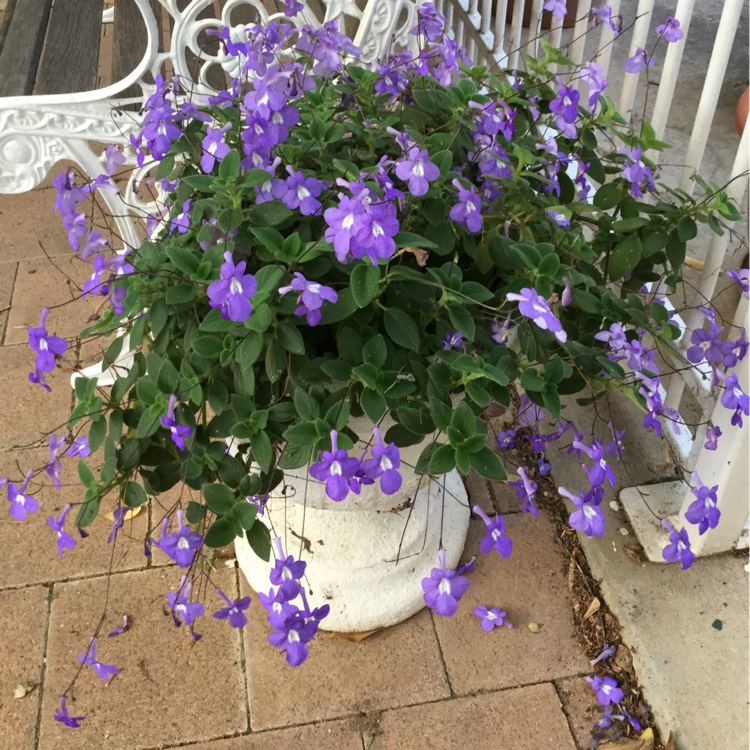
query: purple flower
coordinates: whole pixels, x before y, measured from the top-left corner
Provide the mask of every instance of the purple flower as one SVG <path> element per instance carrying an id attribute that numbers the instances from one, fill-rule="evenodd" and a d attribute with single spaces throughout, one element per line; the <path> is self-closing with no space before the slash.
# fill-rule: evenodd
<path id="1" fill-rule="evenodd" d="M 746 298 L 750 296 L 750 270 L 743 268 L 738 271 L 727 271 L 726 275 L 733 279 L 737 283 L 740 285 L 742 293 Z"/>
<path id="2" fill-rule="evenodd" d="M 560 322 L 552 313 L 547 301 L 533 289 L 524 286 L 520 294 L 512 293 L 506 293 L 506 299 L 519 302 L 519 312 L 524 316 L 530 318 L 540 329 L 551 331 L 561 343 L 566 343 L 567 335 Z"/>
<path id="3" fill-rule="evenodd" d="M 161 540 L 153 540 L 154 544 L 178 564 L 182 568 L 188 568 L 194 559 L 196 551 L 200 549 L 203 543 L 203 538 L 200 534 L 192 532 L 190 526 L 183 522 L 183 510 L 177 510 L 178 528 L 175 532 L 167 533 L 170 517 L 164 517 L 161 532 Z"/>
<path id="4" fill-rule="evenodd" d="M 480 605 L 473 610 L 473 614 L 481 620 L 481 626 L 484 631 L 489 632 L 498 627 L 505 626 L 512 629 L 512 624 L 504 620 L 508 613 L 497 608 L 488 608 L 484 605 Z"/>
<path id="5" fill-rule="evenodd" d="M 61 477 L 62 465 L 59 459 L 61 453 L 66 444 L 66 440 L 65 436 L 56 437 L 52 432 L 49 436 L 49 457 L 45 469 L 48 476 L 52 479 L 53 485 L 56 489 L 60 489 L 62 485 Z"/>
<path id="6" fill-rule="evenodd" d="M 177 592 L 166 592 L 166 598 L 169 609 L 165 614 L 171 614 L 175 627 L 180 627 L 183 623 L 188 626 L 195 640 L 199 640 L 201 636 L 193 631 L 193 626 L 197 618 L 203 615 L 205 610 L 204 605 L 198 602 L 189 602 L 192 587 L 191 583 L 187 581 L 186 576 L 183 575 L 180 580 L 179 586 Z"/>
<path id="7" fill-rule="evenodd" d="M 695 556 L 690 547 L 690 543 L 687 531 L 683 528 L 678 533 L 666 518 L 662 520 L 662 524 L 670 533 L 670 543 L 664 549 L 662 553 L 663 559 L 668 562 L 675 562 L 679 561 L 683 570 L 688 569 L 692 565 L 695 560 Z"/>
<path id="8" fill-rule="evenodd" d="M 161 424 L 170 430 L 172 442 L 177 446 L 180 451 L 185 451 L 185 439 L 191 437 L 193 433 L 193 429 L 188 425 L 181 425 L 176 422 L 175 417 L 175 406 L 177 398 L 175 394 L 172 394 L 169 399 L 167 413 L 166 417 L 161 417 Z"/>
<path id="9" fill-rule="evenodd" d="M 509 317 L 501 324 L 494 320 L 491 326 L 491 338 L 496 344 L 503 345 L 507 344 L 512 325 Z"/>
<path id="10" fill-rule="evenodd" d="M 299 306 L 295 311 L 296 316 L 306 316 L 307 325 L 316 326 L 322 318 L 321 309 L 325 300 L 336 304 L 338 297 L 337 293 L 332 288 L 307 280 L 303 274 L 296 271 L 290 285 L 278 288 L 279 294 L 283 295 L 291 291 L 299 292 L 298 302 Z"/>
<path id="11" fill-rule="evenodd" d="M 539 512 L 533 501 L 537 488 L 537 483 L 531 480 L 527 474 L 527 470 L 523 467 L 518 467 L 518 473 L 521 478 L 520 480 L 512 481 L 507 484 L 516 488 L 516 494 L 517 498 L 523 500 L 523 504 L 522 511 L 529 512 L 533 515 L 538 516 Z"/>
<path id="12" fill-rule="evenodd" d="M 252 311 L 251 299 L 257 291 L 257 284 L 255 278 L 250 274 L 245 274 L 246 262 L 242 261 L 235 265 L 232 258 L 232 253 L 228 251 L 223 254 L 225 260 L 220 269 L 221 277 L 208 286 L 208 294 L 210 306 L 220 310 L 222 317 L 240 323 L 246 322 Z"/>
<path id="13" fill-rule="evenodd" d="M 424 195 L 429 190 L 429 183 L 437 179 L 440 174 L 439 168 L 429 161 L 429 152 L 414 145 L 405 156 L 397 161 L 395 165 L 395 173 L 402 180 L 408 182 L 409 192 L 416 197 Z"/>
<path id="14" fill-rule="evenodd" d="M 686 521 L 699 526 L 699 535 L 704 534 L 707 530 L 716 528 L 720 519 L 721 513 L 717 506 L 718 502 L 717 495 L 718 485 L 709 488 L 703 484 L 697 472 L 693 472 L 692 477 L 697 486 L 690 488 L 696 499 L 689 507 L 685 515 Z"/>
<path id="15" fill-rule="evenodd" d="M 483 219 L 481 212 L 481 200 L 473 185 L 470 184 L 468 188 L 464 188 L 458 180 L 454 179 L 451 183 L 458 189 L 458 201 L 451 209 L 449 215 L 451 219 L 457 222 L 460 226 L 464 227 L 471 233 L 477 233 L 482 229 Z"/>
<path id="16" fill-rule="evenodd" d="M 244 612 L 249 608 L 251 601 L 250 596 L 232 601 L 217 587 L 216 592 L 222 599 L 225 602 L 226 606 L 215 612 L 212 616 L 217 619 L 228 620 L 232 628 L 242 628 L 246 625 L 248 621 Z"/>
<path id="17" fill-rule="evenodd" d="M 564 86 L 562 78 L 558 75 L 557 80 L 559 87 L 557 96 L 549 102 L 550 111 L 559 116 L 564 122 L 569 124 L 575 122 L 578 116 L 578 104 L 580 97 L 579 92 L 572 86 L 568 87 Z"/>
<path id="18" fill-rule="evenodd" d="M 309 651 L 305 641 L 305 623 L 303 617 L 297 612 L 296 615 L 286 620 L 281 629 L 269 634 L 268 641 L 275 647 L 283 650 L 288 664 L 293 667 L 300 666 L 307 658 Z"/>
<path id="19" fill-rule="evenodd" d="M 421 584 L 424 594 L 424 599 L 428 607 L 432 609 L 436 614 L 443 616 L 452 616 L 457 610 L 458 602 L 468 588 L 470 582 L 463 576 L 459 575 L 457 571 L 446 567 L 446 551 L 442 549 L 439 552 L 439 567 L 433 568 L 430 577 L 422 579 Z"/>
<path id="20" fill-rule="evenodd" d="M 203 152 L 201 159 L 201 168 L 204 173 L 210 173 L 213 169 L 216 162 L 221 162 L 225 156 L 229 153 L 230 149 L 223 139 L 224 135 L 232 125 L 227 123 L 221 128 L 213 128 L 209 126 L 207 129 L 207 133 L 202 143 Z"/>
<path id="21" fill-rule="evenodd" d="M 170 219 L 170 233 L 176 230 L 180 234 L 185 234 L 190 228 L 191 221 L 189 215 L 191 199 L 187 199 L 183 204 L 182 209 L 179 214 Z"/>
<path id="22" fill-rule="evenodd" d="M 571 285 L 570 279 L 567 277 L 563 277 L 564 288 L 560 300 L 560 305 L 563 307 L 568 307 L 571 303 L 572 300 Z"/>
<path id="23" fill-rule="evenodd" d="M 606 521 L 600 506 L 603 495 L 601 487 L 593 488 L 587 493 L 581 493 L 574 495 L 563 487 L 559 487 L 558 492 L 573 502 L 577 509 L 570 514 L 569 521 L 571 528 L 581 531 L 590 537 L 600 537 L 604 535 L 606 528 Z"/>
<path id="24" fill-rule="evenodd" d="M 91 666 L 96 674 L 102 679 L 107 682 L 115 675 L 122 670 L 112 665 L 103 664 L 97 660 L 96 653 L 96 637 L 92 637 L 87 651 L 79 654 L 78 659 L 82 664 Z"/>
<path id="25" fill-rule="evenodd" d="M 298 607 L 290 603 L 281 590 L 271 589 L 270 594 L 258 593 L 258 600 L 263 608 L 267 611 L 269 623 L 273 628 L 279 630 L 283 628 L 286 621 L 293 617 L 298 611 Z"/>
<path id="26" fill-rule="evenodd" d="M 519 425 L 523 427 L 527 427 L 536 430 L 540 422 L 544 417 L 545 413 L 543 409 L 531 401 L 524 392 L 521 396 L 518 404 L 516 418 Z"/>
<path id="27" fill-rule="evenodd" d="M 550 221 L 561 227 L 570 227 L 570 221 L 563 213 L 552 210 L 547 210 L 547 216 Z"/>
<path id="28" fill-rule="evenodd" d="M 402 477 L 398 470 L 400 466 L 400 455 L 398 447 L 392 442 L 385 446 L 379 427 L 373 427 L 373 432 L 376 441 L 372 448 L 372 458 L 362 462 L 362 467 L 367 476 L 374 481 L 379 478 L 381 490 L 385 495 L 392 495 L 400 489 L 402 482 Z"/>
<path id="29" fill-rule="evenodd" d="M 646 67 L 652 67 L 654 63 L 653 57 L 644 49 L 638 47 L 633 56 L 627 59 L 623 65 L 626 72 L 631 73 L 639 73 Z"/>
<path id="30" fill-rule="evenodd" d="M 118 507 L 113 512 L 113 524 L 108 537 L 108 543 L 113 542 L 119 529 L 121 529 L 123 525 L 125 516 L 128 511 L 128 507 Z"/>
<path id="31" fill-rule="evenodd" d="M 284 0 L 285 5 L 284 10 L 284 14 L 288 17 L 292 17 L 296 15 L 304 9 L 304 5 L 296 0 Z"/>
<path id="32" fill-rule="evenodd" d="M 486 532 L 484 537 L 480 543 L 480 552 L 485 554 L 494 548 L 503 559 L 508 558 L 512 552 L 512 542 L 510 538 L 505 535 L 504 522 L 504 518 L 497 513 L 494 522 L 489 517 L 479 505 L 475 505 L 473 508 L 474 513 L 480 517 L 484 522 L 486 526 Z"/>
<path id="33" fill-rule="evenodd" d="M 582 465 L 588 476 L 590 484 L 592 488 L 600 487 L 607 479 L 614 488 L 616 484 L 616 478 L 611 467 L 605 458 L 606 452 L 603 446 L 597 440 L 593 440 L 590 447 L 576 438 L 573 442 L 573 447 L 589 456 L 594 465 L 590 466 Z"/>
<path id="34" fill-rule="evenodd" d="M 323 205 L 317 198 L 326 186 L 326 183 L 320 181 L 313 177 L 307 177 L 301 172 L 295 172 L 292 166 L 287 165 L 286 169 L 289 175 L 284 182 L 285 192 L 280 196 L 283 203 L 290 209 L 299 209 L 303 216 L 319 214 Z"/>
<path id="35" fill-rule="evenodd" d="M 668 16 L 664 23 L 657 26 L 655 30 L 657 35 L 662 36 L 669 43 L 673 43 L 678 41 L 684 37 L 684 34 L 680 28 L 680 21 L 671 16 Z"/>
<path id="36" fill-rule="evenodd" d="M 601 331 L 594 335 L 595 340 L 606 342 L 610 348 L 615 352 L 619 352 L 628 344 L 624 328 L 618 323 L 612 323 L 608 331 Z"/>
<path id="37" fill-rule="evenodd" d="M 617 150 L 625 156 L 625 165 L 622 171 L 623 177 L 627 180 L 630 185 L 630 192 L 633 197 L 638 198 L 642 198 L 644 194 L 644 190 L 651 191 L 655 188 L 652 170 L 641 161 L 642 149 L 639 145 L 631 151 L 623 148 Z"/>
<path id="38" fill-rule="evenodd" d="M 56 532 L 57 539 L 58 555 L 62 559 L 64 549 L 73 549 L 77 544 L 71 535 L 64 531 L 64 525 L 66 517 L 71 508 L 71 504 L 67 503 L 63 508 L 56 520 L 51 514 L 48 518 L 48 524 L 52 530 Z"/>
<path id="39" fill-rule="evenodd" d="M 463 349 L 465 346 L 462 334 L 458 332 L 447 332 L 442 342 L 444 351 L 448 351 L 452 349 Z"/>
<path id="40" fill-rule="evenodd" d="M 25 494 L 27 489 L 28 484 L 33 474 L 33 470 L 29 470 L 26 475 L 24 481 L 18 488 L 14 482 L 9 482 L 7 486 L 7 494 L 10 505 L 9 511 L 12 518 L 18 521 L 22 521 L 26 519 L 28 513 L 38 511 L 39 506 L 35 498 L 30 495 Z"/>
<path id="41" fill-rule="evenodd" d="M 337 442 L 337 432 L 333 429 L 330 434 L 332 447 L 331 451 L 322 451 L 319 456 L 318 461 L 310 467 L 309 472 L 315 479 L 326 483 L 326 493 L 329 498 L 337 502 L 342 501 L 347 496 L 349 489 L 348 481 L 354 474 L 359 463 L 356 458 L 349 457 L 347 451 L 343 449 L 338 449 Z"/>
<path id="42" fill-rule="evenodd" d="M 608 706 L 612 704 L 618 704 L 622 701 L 624 696 L 622 691 L 615 680 L 608 676 L 603 677 L 596 676 L 592 677 L 585 677 L 596 694 L 597 699 L 602 706 Z"/>
<path id="43" fill-rule="evenodd" d="M 286 601 L 290 601 L 299 595 L 301 588 L 300 580 L 304 577 L 306 564 L 303 560 L 296 561 L 291 555 L 284 557 L 282 552 L 277 558 L 270 574 L 270 579 L 271 583 L 278 587 L 280 593 Z"/>
<path id="44" fill-rule="evenodd" d="M 105 171 L 107 175 L 112 176 L 121 165 L 125 163 L 125 157 L 121 150 L 115 145 L 111 144 L 106 147 L 103 155 L 105 162 Z"/>
<path id="45" fill-rule="evenodd" d="M 78 457 L 83 458 L 88 457 L 91 453 L 87 436 L 82 436 L 75 439 L 71 445 L 66 451 L 65 455 L 68 457 Z"/>
<path id="46" fill-rule="evenodd" d="M 597 7 L 592 7 L 590 12 L 594 17 L 594 25 L 595 27 L 602 23 L 606 23 L 615 34 L 619 34 L 621 30 L 621 22 L 618 16 L 616 22 L 612 17 L 612 10 L 608 5 L 604 4 Z"/>
<path id="47" fill-rule="evenodd" d="M 742 389 L 739 385 L 737 374 L 732 374 L 725 378 L 724 383 L 725 389 L 721 397 L 721 402 L 724 407 L 735 411 L 732 417 L 731 424 L 741 427 L 743 426 L 742 414 L 750 417 L 750 398 Z"/>
<path id="48" fill-rule="evenodd" d="M 130 626 L 129 627 L 128 615 L 124 613 L 123 617 L 123 621 L 122 625 L 116 627 L 106 636 L 109 638 L 115 637 L 128 631 Z"/>
<path id="49" fill-rule="evenodd" d="M 507 450 L 515 447 L 516 443 L 517 431 L 513 429 L 499 432 L 496 439 L 497 446 L 498 450 Z"/>
<path id="50" fill-rule="evenodd" d="M 605 659 L 613 657 L 616 654 L 617 650 L 616 646 L 610 644 L 606 644 L 602 652 L 594 659 L 590 662 L 592 666 L 594 666 Z"/>
<path id="51" fill-rule="evenodd" d="M 581 72 L 581 80 L 586 83 L 589 89 L 589 98 L 588 103 L 590 108 L 593 110 L 601 93 L 608 87 L 608 81 L 603 75 L 601 66 L 592 61 L 584 66 Z"/>
<path id="52" fill-rule="evenodd" d="M 80 728 L 80 722 L 84 720 L 86 716 L 70 716 L 67 709 L 66 699 L 65 696 L 60 696 L 60 707 L 55 711 L 54 720 L 59 722 L 71 728 Z"/>
<path id="53" fill-rule="evenodd" d="M 421 35 L 431 42 L 435 42 L 442 33 L 445 22 L 445 17 L 438 12 L 432 2 L 422 2 L 417 11 L 418 16 L 417 25 L 409 32 L 415 36 Z"/>
<path id="54" fill-rule="evenodd" d="M 46 327 L 46 320 L 50 310 L 44 307 L 41 314 L 40 325 L 36 327 L 28 326 L 29 347 L 37 354 L 34 372 L 29 374 L 29 382 L 41 384 L 49 393 L 51 389 L 46 383 L 44 374 L 54 371 L 56 357 L 61 356 L 68 348 L 66 342 L 60 337 L 48 334 Z"/>
<path id="55" fill-rule="evenodd" d="M 706 441 L 703 447 L 708 450 L 716 450 L 718 438 L 722 435 L 721 429 L 717 426 L 710 425 L 706 430 Z"/>
<path id="56" fill-rule="evenodd" d="M 567 11 L 566 4 L 566 0 L 545 0 L 544 6 L 544 10 L 550 11 L 555 18 L 560 19 L 564 19 Z"/>

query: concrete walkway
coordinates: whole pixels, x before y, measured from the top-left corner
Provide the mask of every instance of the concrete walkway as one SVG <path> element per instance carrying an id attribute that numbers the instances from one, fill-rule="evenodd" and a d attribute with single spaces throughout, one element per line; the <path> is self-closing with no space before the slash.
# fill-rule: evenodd
<path id="1" fill-rule="evenodd" d="M 105 541 L 110 521 L 99 517 L 90 535 L 60 561 L 46 516 L 82 499 L 74 462 L 67 463 L 61 492 L 39 485 L 30 488 L 42 507 L 22 524 L 0 513 L 0 749 L 5 750 L 128 750 L 185 747 L 207 750 L 250 750 L 309 747 L 318 750 L 410 750 L 468 748 L 475 750 L 587 750 L 592 725 L 602 714 L 584 677 L 589 666 L 574 637 L 570 599 L 563 561 L 547 520 L 520 513 L 508 489 L 472 482 L 472 501 L 509 512 L 507 522 L 515 553 L 505 562 L 496 555 L 483 556 L 455 618 L 445 619 L 424 611 L 404 623 L 358 643 L 318 634 L 307 665 L 294 671 L 266 641 L 269 628 L 254 596 L 248 626 L 241 634 L 209 616 L 199 624 L 204 637 L 197 644 L 162 612 L 165 591 L 176 586 L 182 572 L 156 549 L 152 562 L 143 557 L 142 540 L 150 524 L 147 511 L 127 523 L 114 551 Z M 69 373 L 59 370 L 50 377 L 51 395 L 26 380 L 33 363 L 24 326 L 37 324 L 41 307 L 58 305 L 76 296 L 87 266 L 72 259 L 58 217 L 52 214 L 55 191 L 45 187 L 21 196 L 0 196 L 0 225 L 3 239 L 0 254 L 0 378 L 5 404 L 0 413 L 0 475 L 17 479 L 26 468 L 42 466 L 47 456 L 45 432 L 64 423 L 71 404 Z M 102 637 L 128 615 L 132 629 L 116 638 L 99 638 L 98 657 L 123 669 L 107 686 L 87 668 L 77 682 L 69 713 L 87 715 L 80 729 L 68 729 L 52 720 L 59 699 L 77 670 L 77 658 L 98 624 L 106 599 L 107 607 Z M 49 332 L 71 336 L 97 304 L 87 301 L 51 310 Z M 505 608 L 514 627 L 485 634 L 471 611 L 478 604 Z M 245 589 L 236 570 L 219 559 L 215 579 L 230 597 Z M 476 550 L 484 524 L 474 521 L 467 549 Z M 31 688 L 26 697 L 13 697 L 19 685 Z M 539 633 L 528 629 L 530 621 L 539 624 Z"/>

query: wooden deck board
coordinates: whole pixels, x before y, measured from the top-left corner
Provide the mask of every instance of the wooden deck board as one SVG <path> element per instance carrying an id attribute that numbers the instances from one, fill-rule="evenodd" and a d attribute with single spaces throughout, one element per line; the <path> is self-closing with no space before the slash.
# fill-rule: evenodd
<path id="1" fill-rule="evenodd" d="M 4 21 L 5 32 L 0 57 L 0 96 L 29 95 L 33 90 L 49 17 L 52 0 L 11 0 L 6 10 Z"/>

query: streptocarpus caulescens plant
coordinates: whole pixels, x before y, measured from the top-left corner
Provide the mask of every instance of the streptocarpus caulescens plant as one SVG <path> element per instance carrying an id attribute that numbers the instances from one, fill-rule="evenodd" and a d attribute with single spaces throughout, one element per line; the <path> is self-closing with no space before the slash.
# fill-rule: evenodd
<path id="1" fill-rule="evenodd" d="M 271 542 L 273 520 L 264 515 L 266 496 L 282 483 L 285 471 L 306 467 L 311 481 L 323 483 L 333 503 L 375 482 L 386 495 L 399 491 L 402 468 L 399 449 L 433 436 L 413 469 L 436 476 L 454 469 L 504 481 L 502 450 L 526 439 L 535 457 L 512 484 L 527 511 L 536 513 L 537 478 L 549 472 L 544 446 L 566 438 L 582 463 L 585 492 L 559 491 L 576 505 L 570 524 L 590 536 L 604 533 L 603 486 L 616 481 L 608 461 L 619 454 L 621 433 L 589 437 L 564 417 L 561 395 L 625 391 L 644 409 L 644 427 L 660 434 L 665 420 L 680 419 L 663 405 L 659 378 L 665 367 L 710 363 L 722 401 L 740 425 L 750 406 L 731 370 L 746 354 L 745 336 L 726 330 L 706 302 L 707 328 L 691 332 L 693 346 L 682 360 L 674 343 L 680 332 L 663 300 L 648 290 L 679 285 L 686 244 L 701 221 L 720 231 L 720 218 L 735 219 L 738 212 L 715 185 L 699 200 L 674 190 L 657 191 L 647 150 L 662 147 L 646 123 L 638 135 L 627 130 L 604 93 L 607 83 L 594 63 L 573 69 L 559 52 L 543 44 L 544 59 L 527 61 L 528 70 L 493 73 L 472 63 L 442 29 L 444 19 L 425 2 L 415 32 L 420 52 L 399 51 L 373 71 L 356 65 L 357 49 L 331 25 L 299 28 L 281 20 L 248 28 L 242 40 L 219 28 L 216 35 L 243 72 L 228 88 L 204 100 L 159 77 L 131 149 L 139 165 L 152 164 L 165 200 L 148 220 L 149 240 L 116 254 L 83 209 L 94 190 L 117 190 L 110 176 L 124 159 L 112 146 L 105 153 L 106 174 L 85 185 L 71 171 L 56 177 L 57 205 L 74 251 L 93 266 L 83 294 L 106 296 L 112 304 L 83 336 L 115 335 L 104 357 L 109 365 L 128 347 L 133 361 L 108 390 L 80 377 L 66 436 L 51 436 L 47 472 L 55 483 L 62 455 L 77 456 L 85 492 L 71 524 L 83 530 L 94 521 L 106 496 L 114 506 L 113 540 L 121 530 L 125 512 L 182 483 L 201 495 L 166 515 L 146 540 L 192 576 L 210 575 L 207 554 L 243 535 L 261 557 L 276 556 L 269 592 L 259 598 L 275 631 L 269 638 L 294 666 L 302 663 L 325 609 L 311 610 L 304 591 L 304 564 Z M 454 571 L 441 562 L 422 583 L 426 604 L 443 616 L 456 612 L 474 563 Z M 66 342 L 48 333 L 47 310 L 28 336 L 37 357 L 31 380 L 41 385 L 66 351 Z M 486 408 L 493 402 L 509 405 L 517 384 L 523 390 L 519 426 L 497 436 L 497 452 L 488 446 Z M 192 634 L 205 606 L 191 599 L 191 581 L 184 576 L 167 596 L 168 614 Z M 715 493 L 696 478 L 696 503 L 688 518 L 702 533 L 720 520 Z M 506 557 L 513 550 L 502 521 L 476 508 L 488 529 L 479 551 Z M 38 508 L 27 488 L 32 473 L 7 484 L 12 516 L 19 521 Z M 249 601 L 232 601 L 218 589 L 216 617 L 242 628 Z M 675 531 L 664 556 L 688 567 L 692 559 L 686 530 Z M 68 510 L 51 522 L 61 553 L 75 540 L 63 530 Z M 364 414 L 375 426 L 371 436 L 354 434 L 349 417 Z M 113 669 L 96 661 L 94 639 L 81 660 L 111 678 Z M 502 621 L 491 601 L 480 613 L 485 630 Z M 656 40 L 673 41 L 680 24 L 668 22 Z M 540 430 L 542 408 L 558 425 L 551 433 Z M 368 443 L 365 455 L 349 455 L 358 437 Z M 75 727 L 63 702 L 58 720 Z M 719 433 L 709 424 L 706 439 L 715 447 Z M 595 17 L 615 25 L 604 7 Z M 395 422 L 388 430 L 378 428 L 387 415 Z"/>

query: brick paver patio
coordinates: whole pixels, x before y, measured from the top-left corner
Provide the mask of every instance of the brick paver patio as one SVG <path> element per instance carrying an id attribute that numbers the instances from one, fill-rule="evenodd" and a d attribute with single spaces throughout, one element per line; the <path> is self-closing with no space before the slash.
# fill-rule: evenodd
<path id="1" fill-rule="evenodd" d="M 318 634 L 306 666 L 294 671 L 265 640 L 269 629 L 262 610 L 254 599 L 248 626 L 242 634 L 207 616 L 198 628 L 205 636 L 198 644 L 162 614 L 163 592 L 177 583 L 181 572 L 156 549 L 152 561 L 143 557 L 141 540 L 150 520 L 146 511 L 129 522 L 113 556 L 101 532 L 107 521 L 99 518 L 91 536 L 59 562 L 46 517 L 81 496 L 74 467 L 68 464 L 60 493 L 47 488 L 37 494 L 42 509 L 23 524 L 0 513 L 0 749 L 5 750 L 126 750 L 187 747 L 197 750 L 286 750 L 410 750 L 464 748 L 475 750 L 588 750 L 589 729 L 601 712 L 584 678 L 589 666 L 575 639 L 564 567 L 547 519 L 517 513 L 518 505 L 507 490 L 472 477 L 468 486 L 474 502 L 512 514 L 506 519 L 515 548 L 511 559 L 485 556 L 454 619 L 443 619 L 424 611 L 402 624 L 357 643 Z M 0 196 L 0 382 L 4 388 L 0 422 L 0 475 L 44 462 L 46 441 L 40 433 L 64 423 L 71 401 L 67 373 L 59 371 L 50 377 L 51 395 L 26 381 L 34 358 L 27 347 L 25 325 L 38 323 L 40 308 L 68 300 L 77 292 L 64 275 L 80 283 L 84 264 L 72 265 L 60 221 L 52 212 L 54 191 L 46 186 L 21 196 Z M 57 701 L 77 669 L 76 655 L 84 648 L 99 619 L 107 592 L 110 561 L 112 565 L 105 634 L 127 613 L 133 625 L 126 635 L 100 641 L 100 658 L 123 669 L 108 686 L 87 669 L 78 680 L 70 713 L 88 716 L 80 729 L 70 730 L 51 720 Z M 53 310 L 50 332 L 71 335 L 91 312 L 93 302 Z M 478 603 L 505 608 L 515 628 L 483 633 L 471 611 Z M 218 560 L 216 578 L 230 597 L 247 588 L 237 570 Z M 478 521 L 471 527 L 468 548 L 476 549 L 483 525 Z M 13 697 L 16 687 L 24 684 L 35 687 L 23 698 Z"/>

